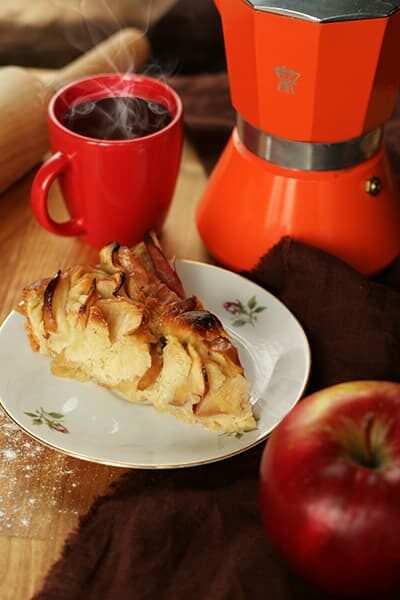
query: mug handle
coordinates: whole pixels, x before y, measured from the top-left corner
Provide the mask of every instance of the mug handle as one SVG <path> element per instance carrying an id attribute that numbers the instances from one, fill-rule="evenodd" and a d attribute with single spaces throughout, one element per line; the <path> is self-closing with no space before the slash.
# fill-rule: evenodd
<path id="1" fill-rule="evenodd" d="M 74 219 L 61 223 L 56 222 L 50 217 L 47 204 L 48 194 L 51 185 L 56 178 L 67 168 L 70 163 L 70 158 L 61 152 L 57 152 L 48 159 L 39 169 L 36 174 L 32 185 L 30 199 L 33 212 L 38 222 L 51 233 L 64 236 L 75 236 L 87 233 L 80 218 Z"/>

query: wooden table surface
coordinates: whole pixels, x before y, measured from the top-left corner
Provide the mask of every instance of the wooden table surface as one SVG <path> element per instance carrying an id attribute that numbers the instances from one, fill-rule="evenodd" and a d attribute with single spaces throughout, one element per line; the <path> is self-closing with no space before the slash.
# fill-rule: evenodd
<path id="1" fill-rule="evenodd" d="M 49 568 L 59 556 L 67 535 L 76 527 L 79 516 L 86 513 L 95 497 L 104 493 L 112 481 L 116 480 L 125 470 L 86 462 L 66 456 L 43 446 L 21 431 L 2 413 L 0 408 L 0 600 L 27 600 L 38 590 Z M 0 272 L 1 292 L 0 316 L 1 322 L 19 300 L 22 287 L 39 277 L 53 274 L 58 268 L 77 263 L 96 261 L 96 252 L 78 239 L 56 237 L 41 229 L 33 219 L 28 201 L 32 174 L 18 183 L 0 198 Z M 162 243 L 167 255 L 207 261 L 207 254 L 198 236 L 194 221 L 194 209 L 206 182 L 206 176 L 192 148 L 186 143 L 179 181 L 170 213 L 163 231 Z M 52 215 L 61 220 L 65 215 L 59 190 L 53 185 L 50 202 Z"/>

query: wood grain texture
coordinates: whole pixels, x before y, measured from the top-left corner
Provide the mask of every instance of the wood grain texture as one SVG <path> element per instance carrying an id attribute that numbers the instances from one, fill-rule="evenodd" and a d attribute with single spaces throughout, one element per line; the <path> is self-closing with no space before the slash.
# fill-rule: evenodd
<path id="1" fill-rule="evenodd" d="M 118 479 L 124 470 L 90 463 L 68 457 L 40 445 L 18 429 L 4 415 L 0 415 L 0 600 L 28 600 L 40 586 L 50 566 L 58 558 L 66 536 L 75 528 L 79 516 L 86 513 L 94 498 L 105 493 L 111 482 Z M 56 237 L 41 229 L 33 219 L 29 203 L 29 194 L 32 177 L 31 173 L 0 198 L 0 274 L 1 288 L 0 319 L 4 318 L 19 300 L 22 287 L 36 278 L 54 273 L 58 268 L 77 263 L 95 262 L 98 253 L 77 239 Z M 186 144 L 182 167 L 172 207 L 162 235 L 162 243 L 168 255 L 206 261 L 208 256 L 198 236 L 194 219 L 195 206 L 206 182 L 206 176 L 192 148 Z M 58 220 L 66 217 L 58 187 L 53 185 L 51 196 L 51 213 Z"/>

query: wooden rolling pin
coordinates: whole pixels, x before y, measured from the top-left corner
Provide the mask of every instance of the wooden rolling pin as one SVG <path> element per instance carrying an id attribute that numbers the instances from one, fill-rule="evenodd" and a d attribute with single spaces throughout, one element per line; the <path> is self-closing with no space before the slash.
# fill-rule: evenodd
<path id="1" fill-rule="evenodd" d="M 99 73 L 112 72 L 140 71 L 148 61 L 151 53 L 149 41 L 142 32 L 132 28 L 128 28 L 120 31 L 79 58 L 63 69 L 45 74 L 41 77 L 26 69 L 18 67 L 0 67 L 0 193 L 26 173 L 39 162 L 48 148 L 47 121 L 47 108 L 49 100 L 56 90 L 77 79 Z"/>

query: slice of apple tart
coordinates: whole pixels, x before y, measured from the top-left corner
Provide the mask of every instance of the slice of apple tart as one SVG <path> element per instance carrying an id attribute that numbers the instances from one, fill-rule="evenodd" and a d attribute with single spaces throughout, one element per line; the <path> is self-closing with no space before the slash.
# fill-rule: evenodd
<path id="1" fill-rule="evenodd" d="M 52 278 L 38 280 L 24 289 L 21 310 L 26 317 L 26 326 L 32 349 L 51 357 L 51 367 L 54 374 L 84 381 L 90 380 L 108 388 L 132 402 L 151 403 L 156 409 L 171 414 L 187 423 L 199 423 L 217 432 L 239 432 L 253 429 L 256 425 L 249 399 L 249 387 L 236 350 L 217 317 L 205 310 L 197 296 L 185 297 L 183 286 L 175 270 L 164 256 L 154 234 L 132 249 L 113 243 L 100 250 L 100 263 L 97 267 L 77 266 L 59 272 Z"/>

